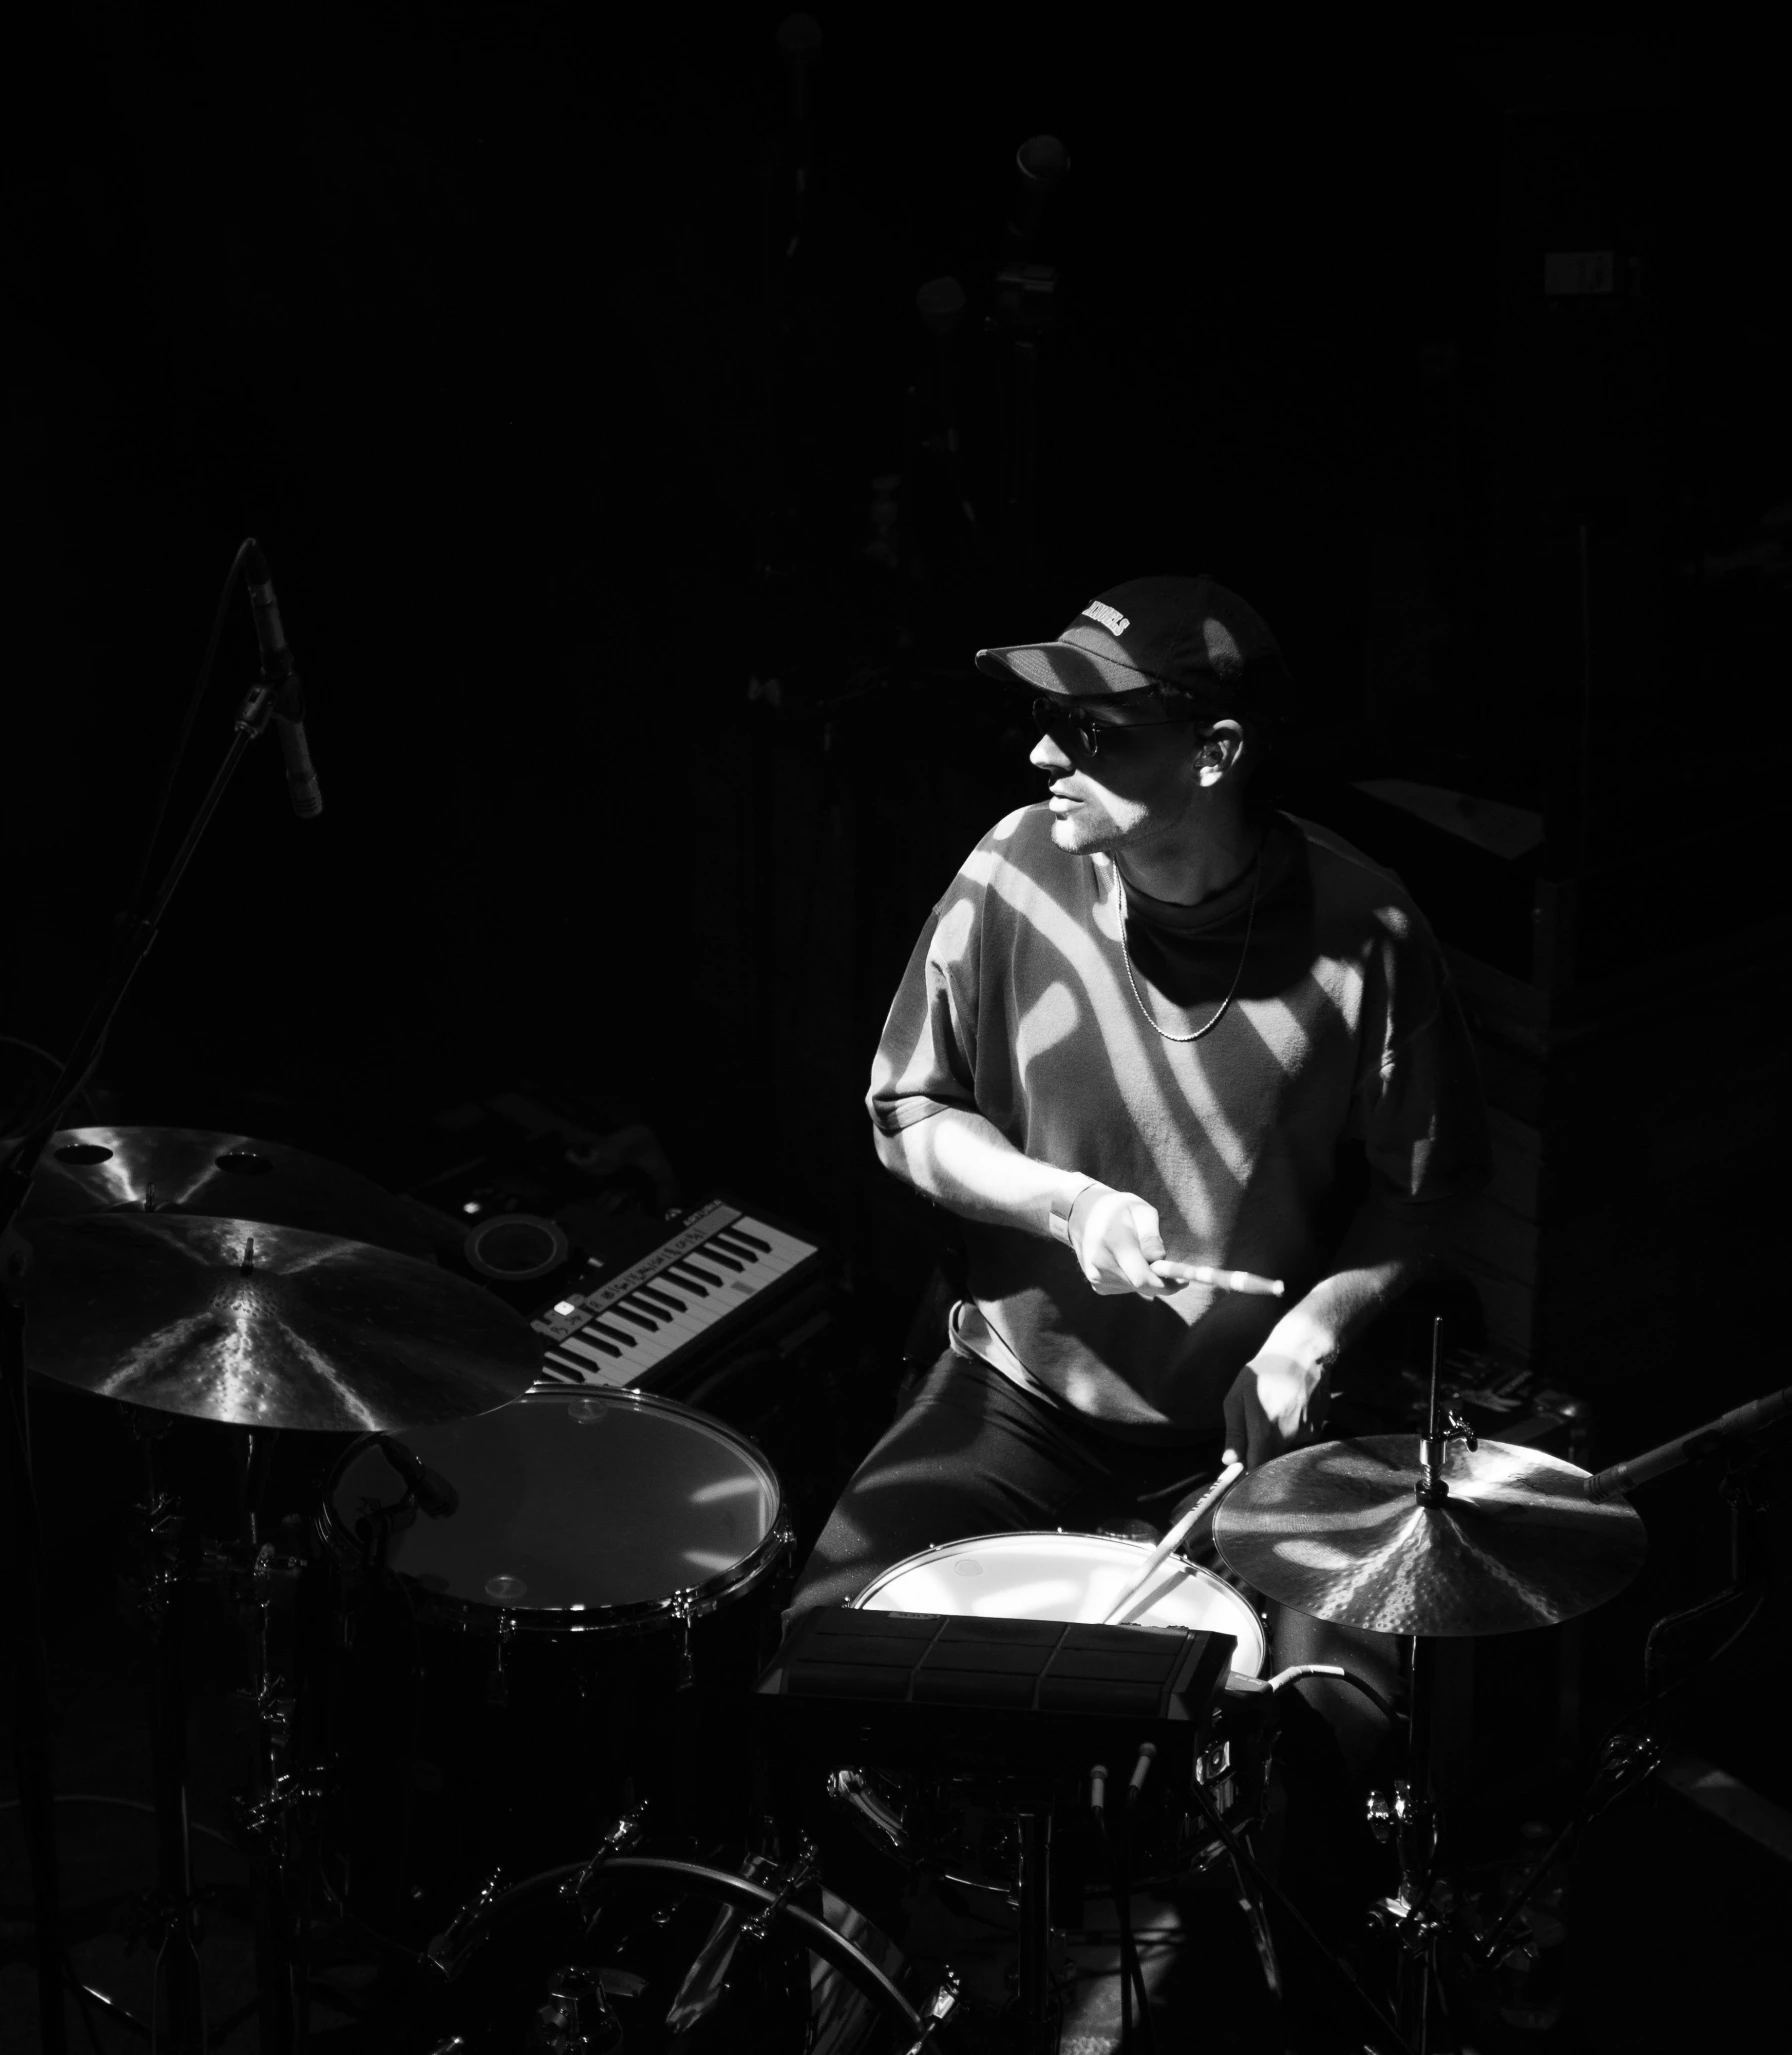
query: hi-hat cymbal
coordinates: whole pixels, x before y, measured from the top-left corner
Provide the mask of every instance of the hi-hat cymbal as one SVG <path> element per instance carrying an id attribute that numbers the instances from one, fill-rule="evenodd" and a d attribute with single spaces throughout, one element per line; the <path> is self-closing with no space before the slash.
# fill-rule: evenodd
<path id="1" fill-rule="evenodd" d="M 1420 1437 L 1408 1433 L 1320 1443 L 1276 1458 L 1239 1481 L 1215 1517 L 1213 1540 L 1225 1563 L 1263 1594 L 1318 1619 L 1381 1632 L 1447 1638 L 1505 1633 L 1567 1620 L 1601 1605 L 1627 1586 L 1645 1559 L 1646 1537 L 1639 1515 L 1621 1500 L 1596 1505 L 1584 1497 L 1585 1471 L 1531 1448 L 1483 1440 L 1476 1452 L 1452 1442 L 1443 1472 L 1450 1494 L 1438 1506 L 1417 1503 Z"/>
<path id="2" fill-rule="evenodd" d="M 146 1408 L 251 1427 L 329 1430 L 392 1430 L 471 1417 L 519 1397 L 537 1372 L 543 1345 L 522 1317 L 480 1287 L 426 1263 L 365 1244 L 254 1221 L 120 1212 L 22 1223 L 31 1254 L 26 1301 L 26 1367 L 39 1376 Z"/>
<path id="3" fill-rule="evenodd" d="M 41 1157 L 21 1219 L 60 1218 L 115 1209 L 256 1221 L 337 1236 L 433 1261 L 429 1238 L 406 1207 L 376 1183 L 328 1160 L 282 1144 L 234 1133 L 151 1126 L 95 1126 L 57 1132 Z"/>

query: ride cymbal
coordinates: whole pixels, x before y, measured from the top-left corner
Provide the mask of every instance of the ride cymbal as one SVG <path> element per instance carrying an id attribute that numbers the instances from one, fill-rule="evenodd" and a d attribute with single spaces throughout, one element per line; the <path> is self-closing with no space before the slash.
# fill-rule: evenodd
<path id="1" fill-rule="evenodd" d="M 31 1254 L 26 1291 L 26 1363 L 39 1376 L 150 1409 L 251 1427 L 323 1430 L 394 1430 L 470 1417 L 518 1398 L 537 1372 L 543 1344 L 520 1315 L 480 1287 L 416 1259 L 352 1241 L 254 1221 L 119 1212 L 21 1223 Z"/>
<path id="2" fill-rule="evenodd" d="M 1273 1459 L 1235 1485 L 1216 1516 L 1212 1537 L 1223 1560 L 1257 1591 L 1314 1618 L 1380 1632 L 1447 1638 L 1507 1633 L 1567 1620 L 1603 1604 L 1630 1583 L 1645 1558 L 1646 1535 L 1636 1511 L 1620 1500 L 1596 1505 L 1583 1496 L 1587 1472 L 1528 1447 L 1483 1440 L 1476 1452 L 1452 1441 L 1442 1471 L 1449 1495 L 1437 1506 L 1418 1503 L 1420 1437 L 1402 1433 L 1320 1443 Z"/>
<path id="3" fill-rule="evenodd" d="M 234 1133 L 153 1126 L 93 1126 L 57 1132 L 50 1140 L 37 1168 L 21 1219 L 56 1218 L 119 1210 L 256 1221 L 345 1238 L 433 1261 L 429 1238 L 406 1206 L 370 1179 L 318 1156 L 274 1142 Z"/>

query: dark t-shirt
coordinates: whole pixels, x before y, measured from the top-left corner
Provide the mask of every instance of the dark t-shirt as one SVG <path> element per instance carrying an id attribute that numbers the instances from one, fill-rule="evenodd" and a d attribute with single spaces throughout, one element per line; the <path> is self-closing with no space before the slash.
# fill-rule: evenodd
<path id="1" fill-rule="evenodd" d="M 1272 817 L 1251 914 L 1252 876 L 1192 909 L 1126 892 L 1135 999 L 1121 948 L 1116 869 L 1108 858 L 1060 852 L 1043 805 L 1010 814 L 973 851 L 920 937 L 884 1028 L 867 1105 L 886 1135 L 951 1106 L 980 1112 L 1024 1155 L 1140 1195 L 1156 1207 L 1168 1256 L 1283 1278 L 1284 1302 L 1190 1286 L 1158 1299 L 1093 1294 L 1068 1248 L 1018 1229 L 967 1221 L 968 1297 L 954 1321 L 956 1343 L 1082 1413 L 1124 1432 L 1215 1429 L 1225 1391 L 1283 1311 L 1325 1273 L 1324 1224 L 1345 1143 L 1363 1145 L 1379 1203 L 1421 1206 L 1475 1192 L 1486 1179 L 1487 1138 L 1473 1056 L 1440 950 L 1398 879 L 1325 830 L 1282 814 Z M 1214 1030 L 1193 1043 L 1170 1043 L 1145 1022 L 1139 999 L 1171 1034 L 1199 1028 L 1225 996 L 1244 956 L 1237 994 Z"/>

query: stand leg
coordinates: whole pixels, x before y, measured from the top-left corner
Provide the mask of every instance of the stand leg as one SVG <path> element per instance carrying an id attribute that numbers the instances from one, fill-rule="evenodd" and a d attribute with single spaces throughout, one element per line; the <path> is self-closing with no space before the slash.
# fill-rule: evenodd
<path id="1" fill-rule="evenodd" d="M 158 1570 L 152 1739 L 152 1778 L 157 1830 L 159 1882 L 166 1926 L 157 1960 L 152 2055 L 206 2055 L 206 2023 L 193 1894 L 186 1771 L 188 1717 L 182 1670 L 182 1586 L 172 1571 Z"/>
<path id="2" fill-rule="evenodd" d="M 1051 1813 L 1049 1796 L 1037 1806 L 1018 1811 L 1019 1853 L 1018 2009 L 1020 2024 L 1019 2047 L 1028 2055 L 1050 2055 L 1056 2044 L 1057 2001 L 1051 1978 L 1050 1873 Z"/>
<path id="3" fill-rule="evenodd" d="M 1438 1828 L 1434 1728 L 1437 1649 L 1429 1640 L 1415 1635 L 1409 1638 L 1409 1764 L 1410 1814 L 1398 1835 L 1402 1898 L 1408 1910 L 1399 1968 L 1398 2020 L 1403 2033 L 1417 2055 L 1430 2055 L 1431 1982 L 1431 1902 Z"/>
<path id="4" fill-rule="evenodd" d="M 243 1478 L 243 1534 L 251 1565 L 242 1607 L 251 1726 L 252 1774 L 249 1796 L 241 1811 L 254 1891 L 258 2007 L 263 2055 L 301 2055 L 309 2039 L 306 1955 L 306 1835 L 313 1794 L 308 1778 L 294 1772 L 299 1670 L 303 1656 L 306 1569 L 301 1560 L 280 1555 L 273 1543 L 260 1540 L 259 1505 L 273 1439 L 264 1433 L 248 1437 Z M 288 1602 L 282 1607 L 283 1641 L 290 1678 L 276 1673 L 274 1638 L 277 1585 Z"/>

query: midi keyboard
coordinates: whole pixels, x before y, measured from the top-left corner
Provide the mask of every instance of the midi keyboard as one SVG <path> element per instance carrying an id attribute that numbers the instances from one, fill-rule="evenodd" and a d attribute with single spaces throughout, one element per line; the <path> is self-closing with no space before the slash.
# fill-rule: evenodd
<path id="1" fill-rule="evenodd" d="M 826 1268 L 819 1245 L 719 1197 L 665 1224 L 664 1239 L 619 1270 L 597 1258 L 531 1320 L 546 1344 L 537 1390 L 579 1385 L 648 1387 L 665 1391 L 735 1348 L 768 1340 L 787 1351 L 827 1318 L 807 1305 Z"/>

